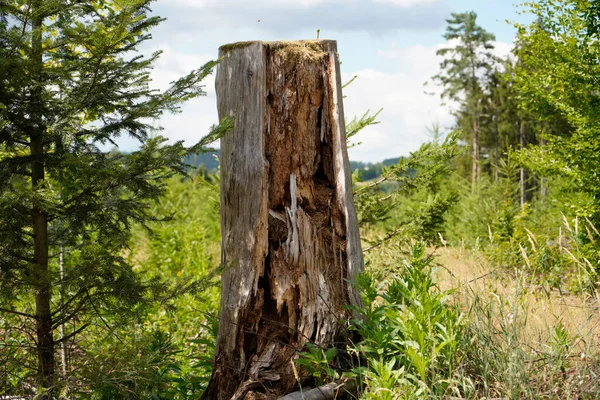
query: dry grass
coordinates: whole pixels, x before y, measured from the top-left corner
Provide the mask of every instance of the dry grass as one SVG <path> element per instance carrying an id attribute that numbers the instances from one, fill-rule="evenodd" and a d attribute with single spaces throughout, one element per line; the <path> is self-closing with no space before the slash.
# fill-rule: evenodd
<path id="1" fill-rule="evenodd" d="M 491 269 L 483 257 L 479 258 L 460 248 L 441 248 L 436 250 L 437 260 L 441 266 L 437 276 L 441 289 L 458 288 L 459 298 L 478 296 L 486 302 L 495 302 L 504 309 L 503 315 L 508 319 L 508 323 L 520 322 L 523 342 L 534 349 L 540 349 L 554 333 L 556 325 L 563 325 L 571 337 L 576 338 L 578 349 L 584 351 L 586 346 L 600 346 L 600 302 L 587 295 L 571 295 L 555 290 L 549 291 L 540 285 L 530 284 L 527 276 L 516 270 Z"/>
<path id="2" fill-rule="evenodd" d="M 499 366 L 489 384 L 489 393 L 508 395 L 513 398 L 554 398 L 585 399 L 600 398 L 599 376 L 600 372 L 600 317 L 598 300 L 588 295 L 574 295 L 555 290 L 550 291 L 539 285 L 531 283 L 532 279 L 519 270 L 491 269 L 484 258 L 460 248 L 442 248 L 436 250 L 436 259 L 440 265 L 437 275 L 439 286 L 444 289 L 457 288 L 457 299 L 468 313 L 475 329 L 486 331 L 483 336 L 476 334 L 474 347 L 498 346 L 500 350 L 482 349 L 478 351 L 482 356 L 478 362 L 484 364 L 486 358 L 493 358 L 492 364 Z M 487 341 L 479 342 L 482 337 L 488 337 Z"/>

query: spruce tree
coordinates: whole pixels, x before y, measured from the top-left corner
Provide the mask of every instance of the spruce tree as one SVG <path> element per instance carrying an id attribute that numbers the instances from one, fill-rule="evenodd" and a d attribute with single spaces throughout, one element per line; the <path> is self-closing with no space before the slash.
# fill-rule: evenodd
<path id="1" fill-rule="evenodd" d="M 5 0 L 0 3 L 0 320 L 20 318 L 33 329 L 28 343 L 34 348 L 37 361 L 36 391 L 42 400 L 56 395 L 58 385 L 56 351 L 59 344 L 82 332 L 87 326 L 98 324 L 103 313 L 124 312 L 140 301 L 149 288 L 134 272 L 124 256 L 131 225 L 154 220 L 148 209 L 149 201 L 161 195 L 165 178 L 185 170 L 184 156 L 200 150 L 207 139 L 188 149 L 181 143 L 167 144 L 165 139 L 155 135 L 154 122 L 166 112 L 178 112 L 180 103 L 203 94 L 201 82 L 216 64 L 212 61 L 176 81 L 164 92 L 149 89 L 150 71 L 161 52 L 156 52 L 147 57 L 137 53 L 140 45 L 151 38 L 149 31 L 164 20 L 151 14 L 151 0 Z M 130 154 L 102 151 L 122 135 L 137 139 L 140 149 Z M 59 253 L 68 253 L 63 276 L 59 274 Z M 67 324 L 66 336 L 57 337 L 58 327 Z M 58 302 L 59 288 L 64 297 Z"/>
<path id="2" fill-rule="evenodd" d="M 472 184 L 474 188 L 480 174 L 480 145 L 479 141 L 480 129 L 479 125 L 482 111 L 482 98 L 484 97 L 485 79 L 495 63 L 496 59 L 492 52 L 493 48 L 494 35 L 486 31 L 476 23 L 476 13 L 472 12 L 452 13 L 451 18 L 447 20 L 448 25 L 443 36 L 446 40 L 455 43 L 453 47 L 449 47 L 438 50 L 437 54 L 445 59 L 440 63 L 441 72 L 432 79 L 443 86 L 442 98 L 458 102 L 461 106 L 457 113 L 459 119 L 465 122 L 465 132 L 470 132 L 472 147 Z"/>

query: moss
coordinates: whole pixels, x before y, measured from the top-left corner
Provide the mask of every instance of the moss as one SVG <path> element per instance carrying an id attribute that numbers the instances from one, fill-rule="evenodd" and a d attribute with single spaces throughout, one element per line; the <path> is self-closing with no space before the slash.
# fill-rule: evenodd
<path id="1" fill-rule="evenodd" d="M 326 43 L 331 41 L 311 40 L 303 40 L 299 41 L 287 41 L 273 42 L 269 44 L 272 49 L 275 50 L 276 54 L 285 59 L 294 58 L 292 59 L 307 60 L 318 60 L 323 58 L 327 53 L 324 49 Z"/>
<path id="2" fill-rule="evenodd" d="M 242 41 L 240 42 L 236 42 L 223 45 L 219 47 L 219 51 L 223 53 L 239 48 L 243 48 L 257 43 L 265 43 L 261 41 Z"/>
<path id="3" fill-rule="evenodd" d="M 285 59 L 294 58 L 292 59 L 307 60 L 318 60 L 323 58 L 327 53 L 323 48 L 328 46 L 326 45 L 334 41 L 328 40 L 299 40 L 295 41 L 277 41 L 273 42 L 255 41 L 248 41 L 232 43 L 224 45 L 219 48 L 220 52 L 224 53 L 235 49 L 242 48 L 259 43 L 267 47 L 276 52 L 277 55 Z"/>

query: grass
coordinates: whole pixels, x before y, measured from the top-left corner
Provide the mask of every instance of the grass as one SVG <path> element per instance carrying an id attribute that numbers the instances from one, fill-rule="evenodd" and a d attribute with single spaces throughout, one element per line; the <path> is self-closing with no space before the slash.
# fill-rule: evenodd
<path id="1" fill-rule="evenodd" d="M 428 286 L 428 294 L 423 294 L 416 304 L 431 303 L 449 315 L 464 315 L 464 326 L 455 324 L 456 317 L 438 319 L 419 317 L 423 332 L 433 333 L 428 340 L 436 346 L 448 342 L 453 346 L 452 356 L 448 359 L 452 368 L 443 367 L 433 358 L 425 361 L 427 371 L 419 370 L 413 360 L 400 359 L 393 365 L 386 364 L 390 358 L 381 359 L 367 354 L 367 362 L 374 367 L 367 376 L 366 391 L 362 399 L 378 398 L 378 390 L 386 390 L 387 399 L 482 399 L 600 399 L 600 303 L 595 295 L 582 291 L 569 291 L 540 280 L 539 272 L 524 264 L 514 268 L 496 267 L 488 260 L 489 255 L 483 251 L 461 247 L 442 247 L 437 249 L 429 248 L 427 253 L 435 255 L 430 274 L 434 284 Z M 410 246 L 396 241 L 391 241 L 368 253 L 366 259 L 370 271 L 383 282 L 394 280 L 411 285 L 421 279 L 429 280 L 426 267 L 423 275 L 415 280 L 406 263 L 402 264 L 399 260 L 411 260 Z M 378 339 L 379 349 L 386 349 L 386 341 L 395 343 L 394 335 L 403 334 L 402 343 L 416 342 L 421 333 L 402 331 L 409 322 L 406 315 L 418 315 L 418 309 L 411 305 L 384 304 L 386 309 L 396 307 L 403 312 L 393 320 L 389 311 L 379 319 L 379 325 L 393 330 L 382 340 Z M 438 340 L 450 327 L 454 329 L 455 334 L 447 339 Z M 396 380 L 390 386 L 390 378 L 395 372 Z"/>
<path id="2" fill-rule="evenodd" d="M 511 270 L 491 268 L 484 258 L 461 248 L 441 248 L 436 251 L 440 267 L 435 274 L 442 289 L 457 288 L 455 300 L 468 315 L 471 332 L 470 345 L 465 358 L 466 368 L 462 370 L 478 387 L 475 394 L 496 397 L 519 398 L 596 398 L 600 393 L 598 378 L 600 371 L 598 346 L 600 337 L 599 301 L 584 293 L 570 294 L 557 289 L 549 290 L 538 284 L 537 279 L 518 269 Z"/>
<path id="3" fill-rule="evenodd" d="M 598 312 L 600 301 L 585 293 L 575 294 L 562 292 L 558 289 L 549 290 L 533 281 L 528 281 L 528 276 L 516 270 L 510 271 L 499 269 L 491 269 L 484 258 L 474 257 L 462 248 L 444 248 L 436 250 L 437 260 L 442 267 L 437 272 L 437 278 L 441 289 L 458 288 L 459 297 L 463 302 L 475 295 L 489 303 L 494 302 L 503 307 L 504 314 L 513 319 L 522 317 L 525 321 L 522 330 L 525 344 L 534 346 L 551 333 L 557 324 L 562 324 L 572 337 L 578 337 L 580 343 L 597 341 L 600 337 L 600 316 Z"/>

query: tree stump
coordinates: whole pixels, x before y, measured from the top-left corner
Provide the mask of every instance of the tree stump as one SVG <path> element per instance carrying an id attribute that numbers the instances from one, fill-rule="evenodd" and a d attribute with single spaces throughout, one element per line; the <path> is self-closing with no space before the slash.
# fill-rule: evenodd
<path id="1" fill-rule="evenodd" d="M 221 46 L 216 81 L 217 100 L 219 117 L 233 116 L 235 128 L 221 139 L 221 221 L 223 274 L 218 336 L 212 377 L 203 399 L 274 399 L 293 391 L 298 382 L 291 364 L 308 341 L 327 348 L 348 339 L 343 321 L 349 317 L 346 305 L 361 305 L 360 296 L 350 282 L 364 269 L 346 145 L 339 62 L 335 40 L 284 42 L 246 42 Z"/>

